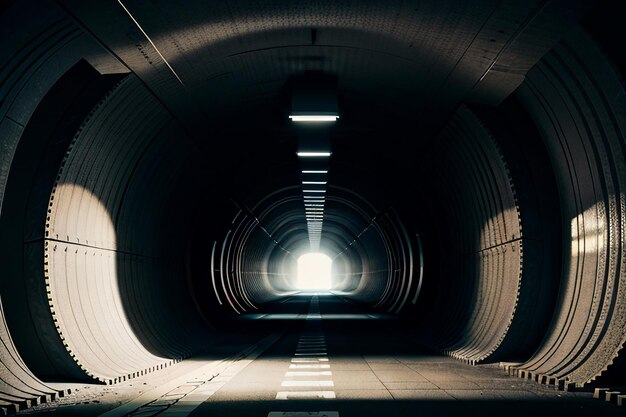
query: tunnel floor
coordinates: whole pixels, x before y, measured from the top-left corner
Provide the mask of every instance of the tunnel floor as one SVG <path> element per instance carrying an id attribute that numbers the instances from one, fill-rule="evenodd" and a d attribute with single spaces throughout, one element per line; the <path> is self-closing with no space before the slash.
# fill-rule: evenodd
<path id="1" fill-rule="evenodd" d="M 590 393 L 563 392 L 528 381 L 508 376 L 496 365 L 469 366 L 456 360 L 424 349 L 417 340 L 407 337 L 401 321 L 365 313 L 358 305 L 335 295 L 297 295 L 265 307 L 268 312 L 243 317 L 238 321 L 241 333 L 225 337 L 217 348 L 158 372 L 112 386 L 74 385 L 72 394 L 56 402 L 39 406 L 18 414 L 101 416 L 190 416 L 269 417 L 310 415 L 343 416 L 385 415 L 396 416 L 512 416 L 573 415 L 616 416 L 622 413 L 619 407 L 593 399 Z"/>

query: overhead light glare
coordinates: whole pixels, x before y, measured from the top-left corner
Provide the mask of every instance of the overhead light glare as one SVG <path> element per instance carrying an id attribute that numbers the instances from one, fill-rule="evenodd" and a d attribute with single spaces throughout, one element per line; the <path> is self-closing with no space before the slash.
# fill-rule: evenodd
<path id="1" fill-rule="evenodd" d="M 331 156 L 331 152 L 297 152 L 297 155 L 300 157 L 327 157 Z"/>
<path id="2" fill-rule="evenodd" d="M 328 115 L 312 114 L 310 115 L 290 115 L 289 118 L 294 122 L 332 122 L 336 121 L 339 117 L 338 115 Z"/>
<path id="3" fill-rule="evenodd" d="M 304 181 L 301 183 L 308 185 L 324 185 L 328 183 L 325 181 Z"/>
<path id="4" fill-rule="evenodd" d="M 318 190 L 308 189 L 304 189 L 303 192 L 306 193 L 324 193 L 327 191 L 325 190 Z"/>
<path id="5" fill-rule="evenodd" d="M 303 170 L 302 173 L 305 174 L 326 174 L 329 172 L 326 170 Z"/>

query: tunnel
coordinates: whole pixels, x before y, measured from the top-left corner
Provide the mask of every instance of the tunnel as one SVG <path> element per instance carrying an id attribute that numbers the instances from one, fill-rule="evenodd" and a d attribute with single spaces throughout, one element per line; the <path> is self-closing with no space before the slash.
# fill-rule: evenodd
<path id="1" fill-rule="evenodd" d="M 0 414 L 233 416 L 468 415 L 620 415 L 626 405 L 626 195 L 626 86 L 624 4 L 616 1 L 558 0 L 169 1 L 161 0 L 5 0 L 0 6 Z"/>

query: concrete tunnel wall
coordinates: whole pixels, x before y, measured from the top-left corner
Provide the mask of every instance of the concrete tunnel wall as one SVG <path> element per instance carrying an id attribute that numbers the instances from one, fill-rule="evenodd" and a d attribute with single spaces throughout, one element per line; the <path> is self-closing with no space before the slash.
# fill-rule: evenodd
<path id="1" fill-rule="evenodd" d="M 195 140 L 142 81 L 100 47 L 59 8 L 28 9 L 18 2 L 4 10 L 1 27 L 12 29 L 0 38 L 2 55 L 0 101 L 0 227 L 2 246 L 0 408 L 8 412 L 60 395 L 54 385 L 41 381 L 88 380 L 112 383 L 177 361 L 218 340 L 214 328 L 234 313 L 253 311 L 261 304 L 290 293 L 294 254 L 307 245 L 306 226 L 299 218 L 300 188 L 281 182 L 235 205 L 220 192 L 207 205 L 193 192 L 213 174 L 210 168 L 191 165 L 198 150 Z M 426 151 L 415 156 L 420 174 L 410 180 L 424 205 L 418 210 L 406 204 L 388 211 L 384 199 L 338 169 L 335 183 L 329 187 L 326 251 L 335 253 L 337 290 L 375 310 L 396 313 L 415 321 L 416 334 L 444 353 L 469 362 L 514 361 L 522 371 L 561 378 L 583 386 L 599 381 L 623 383 L 626 303 L 623 249 L 626 104 L 622 72 L 581 27 L 574 27 L 533 66 L 516 92 L 496 107 L 466 103 L 453 113 Z M 417 232 L 425 245 L 425 264 L 419 263 Z M 198 227 L 197 209 L 205 210 L 205 228 Z"/>

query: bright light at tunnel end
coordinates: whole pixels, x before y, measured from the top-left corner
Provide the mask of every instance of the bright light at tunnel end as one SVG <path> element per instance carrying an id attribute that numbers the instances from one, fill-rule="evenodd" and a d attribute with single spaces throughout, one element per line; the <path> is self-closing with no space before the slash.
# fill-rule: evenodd
<path id="1" fill-rule="evenodd" d="M 300 256 L 297 261 L 297 272 L 296 285 L 297 289 L 304 291 L 329 291 L 331 288 L 331 271 L 332 259 L 325 254 L 313 252 Z"/>

